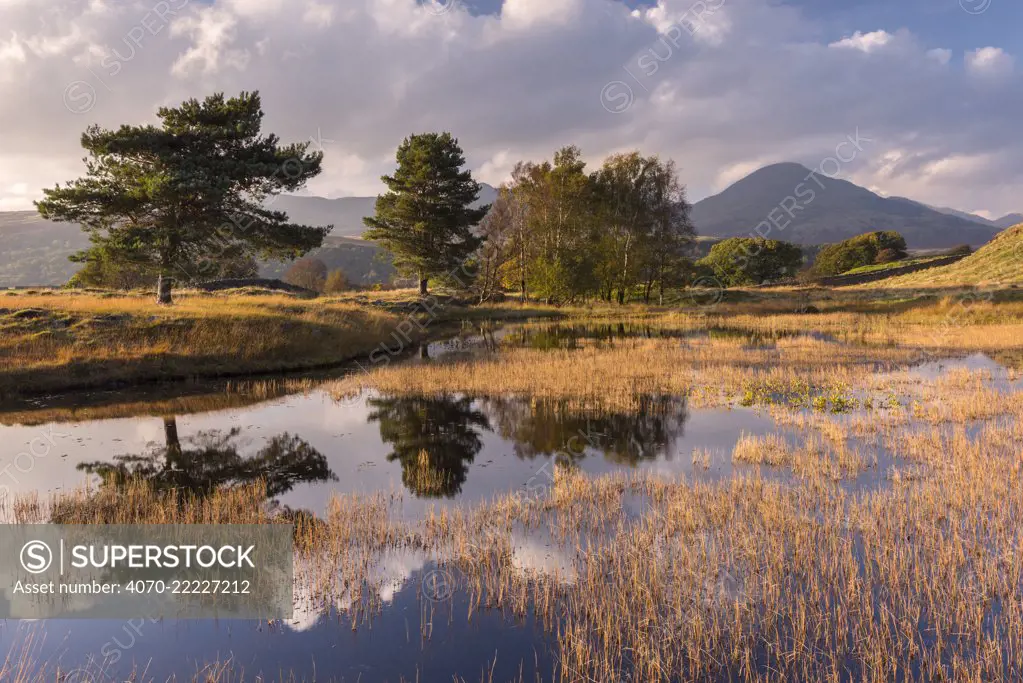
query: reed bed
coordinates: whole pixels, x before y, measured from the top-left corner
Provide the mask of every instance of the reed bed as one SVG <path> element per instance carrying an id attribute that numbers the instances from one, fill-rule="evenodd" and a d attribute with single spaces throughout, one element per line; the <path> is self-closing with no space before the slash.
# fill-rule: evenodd
<path id="1" fill-rule="evenodd" d="M 1018 523 L 1023 507 L 1023 414 L 1011 413 L 977 423 L 895 425 L 880 435 L 899 456 L 884 488 L 855 493 L 834 480 L 859 470 L 872 456 L 854 448 L 846 430 L 821 428 L 800 445 L 775 436 L 744 436 L 732 457 L 792 470 L 798 476 L 789 484 L 750 473 L 718 484 L 635 474 L 591 478 L 568 466 L 558 465 L 548 487 L 531 495 L 506 495 L 476 506 L 434 510 L 419 520 L 402 519 L 400 494 L 335 497 L 322 519 L 297 513 L 270 514 L 252 489 L 225 490 L 201 501 L 166 493 L 148 492 L 140 482 L 114 495 L 102 490 L 16 500 L 13 510 L 19 521 L 55 519 L 80 523 L 195 521 L 287 522 L 296 525 L 297 589 L 313 610 L 342 613 L 351 629 L 369 627 L 384 608 L 373 569 L 389 553 L 413 553 L 451 573 L 474 611 L 496 609 L 511 615 L 531 614 L 558 642 L 558 671 L 552 680 L 747 681 L 821 680 L 844 681 L 1019 680 L 1023 675 L 1023 530 Z M 516 537 L 539 533 L 568 564 L 524 567 L 517 561 Z M 850 416 L 819 414 L 813 420 L 845 423 Z"/>
<path id="2" fill-rule="evenodd" d="M 456 392 L 479 396 L 521 395 L 542 399 L 574 399 L 601 409 L 636 410 L 645 396 L 686 395 L 694 406 L 721 405 L 744 398 L 749 404 L 798 399 L 807 404 L 817 397 L 842 397 L 852 383 L 863 381 L 877 370 L 878 365 L 894 368 L 923 358 L 919 351 L 891 348 L 879 349 L 831 344 L 804 337 L 766 348 L 750 348 L 738 340 L 709 339 L 683 343 L 669 339 L 625 339 L 608 346 L 563 350 L 512 349 L 472 359 L 411 365 L 394 365 L 332 382 L 328 389 L 337 397 L 347 396 L 367 388 L 395 394 L 430 395 Z"/>

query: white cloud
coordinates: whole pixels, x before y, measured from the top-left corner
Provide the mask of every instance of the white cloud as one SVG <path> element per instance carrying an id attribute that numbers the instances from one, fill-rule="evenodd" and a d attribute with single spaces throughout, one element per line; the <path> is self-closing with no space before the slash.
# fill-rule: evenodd
<path id="1" fill-rule="evenodd" d="M 874 52 L 888 45 L 894 40 L 895 36 L 883 30 L 868 32 L 870 33 L 855 32 L 852 36 L 844 38 L 838 41 L 831 43 L 829 47 L 843 49 L 853 49 L 868 53 Z"/>
<path id="2" fill-rule="evenodd" d="M 575 19 L 583 9 L 583 0 L 504 0 L 500 18 L 510 26 L 516 28 L 527 28 L 539 24 L 565 24 Z"/>
<path id="3" fill-rule="evenodd" d="M 316 2 L 311 2 L 306 7 L 303 17 L 304 21 L 315 26 L 326 27 L 332 24 L 334 16 L 334 7 Z"/>
<path id="4" fill-rule="evenodd" d="M 971 52 L 967 52 L 965 58 L 967 70 L 973 75 L 985 78 L 1002 78 L 1011 74 L 1014 68 L 1014 57 L 1000 48 L 994 47 L 984 47 Z"/>
<path id="5" fill-rule="evenodd" d="M 170 71 L 174 76 L 185 78 L 196 73 L 211 74 L 225 67 L 231 67 L 243 72 L 248 62 L 247 50 L 231 49 L 237 18 L 229 13 L 213 7 L 198 10 L 194 15 L 183 18 L 173 25 L 171 36 L 188 35 L 193 42 L 192 46 L 173 63 Z"/>
<path id="6" fill-rule="evenodd" d="M 926 56 L 944 65 L 949 63 L 952 56 L 952 51 L 947 49 L 939 48 L 926 51 Z"/>

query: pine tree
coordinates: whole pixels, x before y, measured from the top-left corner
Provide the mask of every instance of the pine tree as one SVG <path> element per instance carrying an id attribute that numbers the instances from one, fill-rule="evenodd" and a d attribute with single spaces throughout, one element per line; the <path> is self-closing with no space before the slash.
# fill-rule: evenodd
<path id="1" fill-rule="evenodd" d="M 81 143 L 88 153 L 85 177 L 44 192 L 45 198 L 36 204 L 41 215 L 49 220 L 80 223 L 96 248 L 114 260 L 158 276 L 158 302 L 170 303 L 174 275 L 183 272 L 193 281 L 199 269 L 214 271 L 218 260 L 257 255 L 266 258 L 294 258 L 320 245 L 330 227 L 312 227 L 289 223 L 286 213 L 267 207 L 267 199 L 283 191 L 295 191 L 321 172 L 322 152 L 308 153 L 308 143 L 281 145 L 277 136 L 260 134 L 263 115 L 259 93 L 244 93 L 232 99 L 218 93 L 200 102 L 192 98 L 176 108 L 162 108 L 157 112 L 162 125 L 126 126 L 110 131 L 93 125 L 82 136 Z"/>
<path id="2" fill-rule="evenodd" d="M 428 133 L 410 136 L 399 146 L 396 156 L 398 167 L 394 175 L 381 177 L 389 191 L 377 198 L 375 216 L 363 219 L 369 229 L 363 234 L 366 239 L 379 242 L 393 254 L 395 266 L 401 271 L 418 276 L 421 294 L 426 295 L 429 278 L 453 271 L 474 253 L 481 241 L 471 230 L 485 217 L 489 207 L 471 208 L 479 197 L 480 187 L 468 170 L 461 170 L 466 161 L 457 141 L 448 133 Z"/>

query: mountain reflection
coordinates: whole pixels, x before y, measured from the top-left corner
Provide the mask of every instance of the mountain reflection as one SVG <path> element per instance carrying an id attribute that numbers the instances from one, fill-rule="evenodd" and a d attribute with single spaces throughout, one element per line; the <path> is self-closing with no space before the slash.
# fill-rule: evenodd
<path id="1" fill-rule="evenodd" d="M 288 492 L 298 484 L 338 480 L 329 466 L 326 457 L 301 438 L 285 433 L 274 437 L 251 457 L 242 456 L 236 441 L 241 429 L 203 431 L 183 442 L 179 439 L 176 418 L 164 417 L 165 444 L 142 454 L 116 455 L 111 462 L 98 461 L 79 464 L 79 470 L 98 475 L 114 486 L 133 479 L 142 479 L 158 490 L 180 489 L 206 496 L 221 487 L 265 482 L 267 497 L 273 499 Z"/>
<path id="2" fill-rule="evenodd" d="M 582 459 L 588 450 L 600 452 L 608 461 L 626 465 L 635 465 L 642 461 L 671 456 L 676 441 L 684 435 L 685 424 L 689 416 L 685 399 L 673 397 L 644 397 L 638 411 L 625 413 L 579 411 L 563 401 L 514 398 L 486 399 L 481 403 L 502 437 L 513 442 L 516 456 L 527 459 L 556 455 L 576 462 Z"/>
<path id="3" fill-rule="evenodd" d="M 448 396 L 370 398 L 369 404 L 373 411 L 368 418 L 368 422 L 379 422 L 380 436 L 394 450 L 386 457 L 390 461 L 398 460 L 402 468 L 402 480 L 407 489 L 418 497 L 454 497 L 459 493 L 466 480 L 468 468 L 482 448 L 481 432 L 492 429 L 486 415 L 474 407 L 473 399 Z"/>

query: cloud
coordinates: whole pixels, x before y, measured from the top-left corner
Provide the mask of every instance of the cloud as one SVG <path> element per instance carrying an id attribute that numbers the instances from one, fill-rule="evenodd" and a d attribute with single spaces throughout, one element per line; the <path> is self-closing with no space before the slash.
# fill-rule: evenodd
<path id="1" fill-rule="evenodd" d="M 1002 49 L 995 47 L 985 47 L 967 53 L 965 59 L 968 72 L 977 77 L 1001 79 L 1010 75 L 1014 69 L 1014 58 Z"/>
<path id="2" fill-rule="evenodd" d="M 41 0 L 0 5 L 0 206 L 28 208 L 40 189 L 82 174 L 79 134 L 91 122 L 107 126 L 152 121 L 157 107 L 217 91 L 261 90 L 267 115 L 264 127 L 288 141 L 325 139 L 325 171 L 309 189 L 331 197 L 378 192 L 380 175 L 391 170 L 396 144 L 413 131 L 450 130 L 461 140 L 471 167 L 488 183 L 504 180 L 517 160 L 548 158 L 563 144 L 579 144 L 592 166 L 610 152 L 636 148 L 676 159 L 693 198 L 705 196 L 741 172 L 772 161 L 792 160 L 815 166 L 857 129 L 875 142 L 842 171 L 857 182 L 938 205 L 985 206 L 999 213 L 1021 210 L 1018 188 L 1023 179 L 1023 151 L 1014 114 L 1023 102 L 1023 84 L 1005 76 L 1014 72 L 1013 56 L 995 46 L 968 53 L 962 69 L 941 46 L 927 45 L 909 29 L 890 32 L 866 25 L 836 40 L 818 19 L 773 0 L 705 0 L 698 17 L 690 0 L 667 0 L 637 9 L 613 0 L 505 0 L 499 11 L 473 15 L 456 0 L 423 5 L 415 0 L 135 0 L 103 3 L 80 0 Z M 966 173 L 940 172 L 940 160 L 983 159 Z M 614 101 L 602 100 L 602 89 L 614 81 Z M 18 195 L 8 188 L 24 184 L 30 192 Z"/>
<path id="3" fill-rule="evenodd" d="M 853 49 L 868 53 L 876 51 L 884 47 L 892 42 L 895 36 L 883 30 L 879 30 L 868 33 L 863 33 L 858 31 L 851 36 L 830 44 L 830 47 L 841 49 Z"/>

